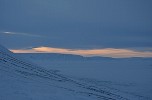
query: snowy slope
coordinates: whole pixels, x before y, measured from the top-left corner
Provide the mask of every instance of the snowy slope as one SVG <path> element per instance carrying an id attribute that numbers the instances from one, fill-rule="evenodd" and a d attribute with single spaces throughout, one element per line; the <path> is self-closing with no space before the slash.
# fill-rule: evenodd
<path id="1" fill-rule="evenodd" d="M 84 57 L 76 55 L 62 54 L 51 54 L 47 53 L 43 54 L 44 53 L 35 54 L 29 53 L 31 54 L 15 54 L 20 57 L 24 57 L 35 63 L 36 63 L 49 70 L 53 70 L 52 69 L 56 70 L 56 72 L 66 75 L 80 78 L 88 82 L 88 80 L 92 83 L 98 83 L 102 84 L 107 85 L 110 87 L 118 89 L 126 92 L 130 92 L 135 94 L 137 95 L 141 95 L 147 97 L 151 97 L 152 99 L 152 86 L 151 88 L 152 80 L 152 58 L 130 58 L 116 59 L 104 57 Z M 97 82 L 94 81 L 96 80 Z"/>
<path id="2" fill-rule="evenodd" d="M 21 58 L 12 53 L 6 49 L 2 46 L 0 46 L 0 100 L 152 100 L 148 97 L 147 97 L 130 92 L 126 92 L 111 86 L 105 82 L 94 80 L 87 79 L 75 78 L 74 77 L 61 74 L 57 73 L 53 70 L 48 70 Z"/>
<path id="3" fill-rule="evenodd" d="M 84 57 L 76 55 L 58 54 L 53 54 L 45 53 L 47 54 L 39 53 L 34 54 L 30 53 L 32 54 L 16 54 L 17 56 L 28 59 L 33 62 L 44 67 L 49 70 L 54 69 L 59 71 L 64 74 L 86 78 L 90 78 L 107 81 L 127 82 L 132 83 L 138 83 L 142 84 L 151 85 L 152 83 L 152 58 L 128 58 L 118 59 L 103 57 Z"/>

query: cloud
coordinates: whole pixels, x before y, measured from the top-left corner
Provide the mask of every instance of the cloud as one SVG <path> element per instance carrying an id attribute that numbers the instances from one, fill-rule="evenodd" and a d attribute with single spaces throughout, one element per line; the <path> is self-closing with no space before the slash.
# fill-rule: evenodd
<path id="1" fill-rule="evenodd" d="M 11 51 L 15 53 L 57 53 L 68 54 L 72 54 L 86 56 L 102 56 L 107 57 L 118 58 L 122 58 L 137 57 L 152 57 L 152 52 L 148 51 L 144 52 L 145 51 L 138 51 L 126 49 L 118 49 L 112 48 L 96 49 L 90 49 L 86 50 L 80 49 L 79 50 L 75 49 L 68 49 L 60 48 L 44 47 L 35 47 L 37 48 L 27 49 L 22 49 L 16 50 L 12 49 Z"/>
<path id="2" fill-rule="evenodd" d="M 0 33 L 10 35 L 20 35 L 32 37 L 41 37 L 43 36 L 39 35 L 27 33 L 14 32 L 4 31 L 5 32 L 0 32 Z"/>

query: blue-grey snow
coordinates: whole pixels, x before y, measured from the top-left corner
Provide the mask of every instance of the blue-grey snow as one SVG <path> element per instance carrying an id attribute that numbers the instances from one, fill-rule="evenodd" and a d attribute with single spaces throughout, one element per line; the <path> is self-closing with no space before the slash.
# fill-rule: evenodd
<path id="1" fill-rule="evenodd" d="M 152 63 L 151 65 L 152 59 L 150 58 L 131 58 L 119 59 L 96 57 L 85 57 L 72 55 L 56 54 L 14 54 L 4 47 L 0 45 L 0 100 L 152 100 L 152 89 L 151 85 L 152 81 L 151 77 L 152 75 Z"/>

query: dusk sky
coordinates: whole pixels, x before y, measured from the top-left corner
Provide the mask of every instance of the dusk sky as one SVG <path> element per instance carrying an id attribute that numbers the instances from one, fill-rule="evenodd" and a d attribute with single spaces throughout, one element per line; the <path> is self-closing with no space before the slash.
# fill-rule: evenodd
<path id="1" fill-rule="evenodd" d="M 41 52 L 43 53 L 47 52 L 54 53 L 62 53 L 77 54 L 87 56 L 95 56 L 118 57 L 152 57 L 152 0 L 0 0 L 0 43 L 11 50 L 17 53 Z"/>

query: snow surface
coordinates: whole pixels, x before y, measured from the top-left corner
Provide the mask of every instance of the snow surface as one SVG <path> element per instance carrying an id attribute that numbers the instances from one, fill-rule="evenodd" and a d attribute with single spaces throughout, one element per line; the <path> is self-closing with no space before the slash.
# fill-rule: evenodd
<path id="1" fill-rule="evenodd" d="M 151 97 L 152 89 L 150 85 L 152 83 L 151 76 L 152 69 L 151 66 L 151 59 L 140 59 L 136 58 L 133 60 L 125 59 L 121 59 L 117 60 L 108 58 L 97 58 L 99 57 L 93 58 L 84 58 L 80 56 L 55 54 L 49 57 L 48 54 L 41 55 L 29 54 L 14 54 L 12 53 L 2 46 L 0 46 L 0 100 L 152 100 Z"/>

